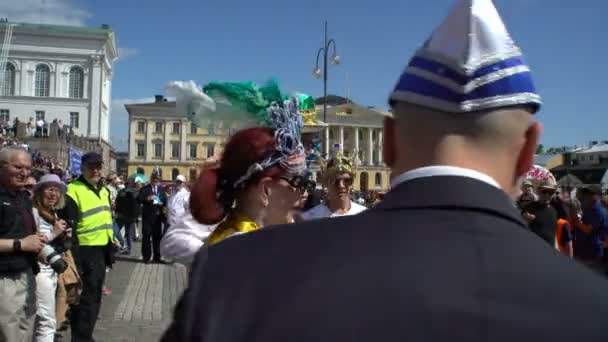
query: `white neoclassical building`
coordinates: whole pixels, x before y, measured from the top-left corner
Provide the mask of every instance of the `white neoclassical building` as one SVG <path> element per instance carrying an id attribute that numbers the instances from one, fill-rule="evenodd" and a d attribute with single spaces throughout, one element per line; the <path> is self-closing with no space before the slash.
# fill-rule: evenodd
<path id="1" fill-rule="evenodd" d="M 56 119 L 61 120 L 64 125 L 71 126 L 76 135 L 98 139 L 110 143 L 110 128 L 111 86 L 113 71 L 113 64 L 117 57 L 116 41 L 113 31 L 106 25 L 96 28 L 0 22 L 0 41 L 4 54 L 0 54 L 0 67 L 4 64 L 5 72 L 0 74 L 0 120 L 13 122 L 15 118 L 26 122 L 31 118 L 38 119 L 43 118 L 49 123 Z"/>

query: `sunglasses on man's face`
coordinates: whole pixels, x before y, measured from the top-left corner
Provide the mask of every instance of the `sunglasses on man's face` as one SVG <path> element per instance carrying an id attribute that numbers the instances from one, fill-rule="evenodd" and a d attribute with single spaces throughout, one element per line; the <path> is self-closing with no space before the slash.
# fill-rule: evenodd
<path id="1" fill-rule="evenodd" d="M 297 175 L 290 178 L 286 177 L 278 177 L 281 179 L 286 181 L 289 185 L 297 190 L 302 193 L 308 189 L 312 186 L 312 182 L 306 178 L 307 177 Z"/>
<path id="2" fill-rule="evenodd" d="M 101 170 L 103 168 L 103 164 L 101 163 L 90 163 L 85 164 L 85 167 L 91 170 Z"/>
<path id="3" fill-rule="evenodd" d="M 333 182 L 334 186 L 339 186 L 341 182 L 342 183 L 347 187 L 351 186 L 353 183 L 353 178 L 349 177 L 337 177 L 339 178 L 335 178 Z"/>
<path id="4" fill-rule="evenodd" d="M 33 190 L 34 186 L 33 184 L 28 184 L 24 186 L 24 189 L 27 190 Z"/>

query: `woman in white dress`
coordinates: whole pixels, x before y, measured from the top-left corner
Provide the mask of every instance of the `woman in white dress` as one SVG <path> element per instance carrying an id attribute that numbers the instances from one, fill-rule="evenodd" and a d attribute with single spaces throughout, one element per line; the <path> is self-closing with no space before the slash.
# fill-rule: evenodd
<path id="1" fill-rule="evenodd" d="M 42 177 L 34 187 L 33 208 L 33 213 L 40 233 L 47 237 L 48 243 L 39 255 L 40 272 L 36 276 L 36 292 L 37 308 L 35 328 L 35 342 L 53 342 L 57 328 L 56 309 L 57 272 L 63 272 L 67 266 L 61 256 L 61 250 L 52 246 L 54 241 L 68 237 L 71 232 L 64 220 L 59 219 L 55 213 L 55 211 L 64 207 L 66 187 L 57 175 L 49 174 Z"/>

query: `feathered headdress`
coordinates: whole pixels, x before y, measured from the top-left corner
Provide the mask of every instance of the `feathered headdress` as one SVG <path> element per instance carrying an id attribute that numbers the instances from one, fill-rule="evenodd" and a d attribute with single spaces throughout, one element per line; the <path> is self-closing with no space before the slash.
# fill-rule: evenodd
<path id="1" fill-rule="evenodd" d="M 287 172 L 293 174 L 304 174 L 306 167 L 304 149 L 300 140 L 303 127 L 303 122 L 299 110 L 299 101 L 297 97 L 283 96 L 276 82 L 271 81 L 260 87 L 253 82 L 211 82 L 201 89 L 192 81 L 187 82 L 173 81 L 166 86 L 168 95 L 176 97 L 178 113 L 185 113 L 189 119 L 196 125 L 203 126 L 213 123 L 238 123 L 242 126 L 263 126 L 275 128 L 276 151 L 268 159 L 252 164 L 244 176 L 235 182 L 234 187 L 238 187 L 255 174 L 280 163 Z"/>

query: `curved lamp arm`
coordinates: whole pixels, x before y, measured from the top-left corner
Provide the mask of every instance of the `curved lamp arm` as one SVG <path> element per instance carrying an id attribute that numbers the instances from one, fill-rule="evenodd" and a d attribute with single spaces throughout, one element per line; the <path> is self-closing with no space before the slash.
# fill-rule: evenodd
<path id="1" fill-rule="evenodd" d="M 324 49 L 325 48 L 319 48 L 316 59 L 316 66 L 318 69 L 319 65 L 319 59 L 322 51 L 323 53 Z"/>

